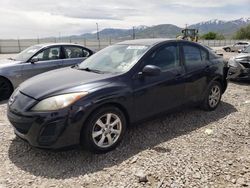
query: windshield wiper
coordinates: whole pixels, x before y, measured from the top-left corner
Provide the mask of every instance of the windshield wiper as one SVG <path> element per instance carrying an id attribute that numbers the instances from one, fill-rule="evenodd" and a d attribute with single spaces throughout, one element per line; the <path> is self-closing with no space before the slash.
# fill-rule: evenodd
<path id="1" fill-rule="evenodd" d="M 85 68 L 78 68 L 78 70 L 83 70 L 88 72 L 92 72 L 100 74 L 101 74 L 105 73 L 99 70 L 93 69 L 91 69 L 87 67 Z"/>

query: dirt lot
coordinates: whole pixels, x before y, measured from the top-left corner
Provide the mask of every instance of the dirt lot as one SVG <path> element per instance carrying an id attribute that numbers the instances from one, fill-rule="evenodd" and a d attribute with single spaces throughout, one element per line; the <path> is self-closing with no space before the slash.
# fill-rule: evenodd
<path id="1" fill-rule="evenodd" d="M 115 150 L 109 153 L 102 155 L 94 155 L 77 148 L 67 151 L 49 151 L 32 148 L 26 143 L 14 136 L 13 130 L 6 117 L 6 105 L 4 101 L 0 106 L 0 187 L 4 187 L 237 187 L 250 186 L 250 83 L 230 83 L 228 88 L 222 99 L 222 102 L 216 111 L 212 112 L 207 112 L 194 108 L 188 108 L 180 110 L 172 114 L 141 124 L 129 129 L 122 144 Z"/>

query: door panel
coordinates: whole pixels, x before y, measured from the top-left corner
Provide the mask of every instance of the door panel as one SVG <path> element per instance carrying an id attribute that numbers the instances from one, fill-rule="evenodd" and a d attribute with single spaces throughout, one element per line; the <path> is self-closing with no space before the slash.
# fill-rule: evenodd
<path id="1" fill-rule="evenodd" d="M 72 66 L 78 64 L 82 62 L 87 58 L 85 57 L 81 58 L 77 58 L 69 59 L 64 59 L 60 62 L 60 66 L 63 67 L 67 67 Z"/>
<path id="2" fill-rule="evenodd" d="M 185 80 L 184 79 L 184 70 L 180 63 L 179 48 L 176 43 L 165 45 L 157 49 L 148 56 L 143 66 L 148 65 L 154 65 L 160 67 L 162 71 L 160 75 L 156 76 L 142 76 L 138 78 L 136 75 L 133 81 L 134 99 L 134 103 L 137 115 L 138 120 L 146 118 L 168 110 L 172 108 L 176 107 L 182 104 L 184 99 Z"/>
<path id="3" fill-rule="evenodd" d="M 48 61 L 39 61 L 33 64 L 28 62 L 23 64 L 22 67 L 22 81 L 24 81 L 29 78 L 42 73 L 52 70 L 60 68 L 60 66 L 61 60 L 55 60 L 51 61 L 52 60 Z"/>
<path id="4" fill-rule="evenodd" d="M 164 72 L 161 75 L 153 77 L 145 77 L 140 79 L 134 80 L 133 87 L 134 85 L 134 100 L 136 107 L 137 117 L 140 119 L 146 118 L 165 111 L 178 106 L 182 104 L 184 99 L 184 86 L 185 82 L 184 77 L 181 71 L 175 70 Z"/>
<path id="5" fill-rule="evenodd" d="M 37 53 L 34 57 L 38 58 L 38 62 L 33 63 L 29 62 L 24 63 L 22 66 L 22 77 L 21 75 L 22 81 L 24 81 L 29 78 L 42 73 L 55 69 L 60 68 L 61 60 L 61 47 L 59 46 L 54 46 L 45 49 Z"/>
<path id="6" fill-rule="evenodd" d="M 210 69 L 209 65 L 207 61 L 208 56 L 207 52 L 203 49 L 201 49 L 197 46 L 196 46 L 189 44 L 183 44 L 183 58 L 185 63 L 186 73 L 185 78 L 186 82 L 185 89 L 185 93 L 187 101 L 195 101 L 199 100 L 202 95 L 203 91 L 206 89 L 207 81 L 207 74 L 209 73 Z"/>

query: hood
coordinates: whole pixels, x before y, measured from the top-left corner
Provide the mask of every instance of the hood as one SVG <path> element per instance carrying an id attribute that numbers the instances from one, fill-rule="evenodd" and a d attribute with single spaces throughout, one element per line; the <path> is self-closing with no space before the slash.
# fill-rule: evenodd
<path id="1" fill-rule="evenodd" d="M 113 77 L 113 74 L 99 74 L 82 70 L 75 69 L 70 67 L 66 67 L 68 68 L 59 69 L 52 71 L 47 72 L 31 78 L 26 81 L 20 85 L 19 90 L 23 93 L 35 99 L 45 98 L 52 95 L 67 93 L 71 92 L 88 91 L 92 90 L 96 88 L 111 83 L 106 79 Z"/>
<path id="2" fill-rule="evenodd" d="M 0 68 L 5 67 L 7 67 L 15 65 L 21 63 L 22 61 L 11 60 L 7 59 L 4 59 L 0 60 Z"/>
<path id="3" fill-rule="evenodd" d="M 237 59 L 249 59 L 250 61 L 250 53 L 242 53 L 238 55 L 234 58 Z"/>

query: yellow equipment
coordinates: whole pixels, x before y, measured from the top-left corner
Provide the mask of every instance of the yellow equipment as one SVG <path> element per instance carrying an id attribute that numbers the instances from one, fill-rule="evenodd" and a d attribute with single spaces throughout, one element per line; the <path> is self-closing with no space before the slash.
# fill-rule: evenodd
<path id="1" fill-rule="evenodd" d="M 183 35 L 182 35 L 176 38 L 190 41 L 197 42 L 198 42 L 198 29 L 190 29 L 186 28 L 182 30 Z"/>

